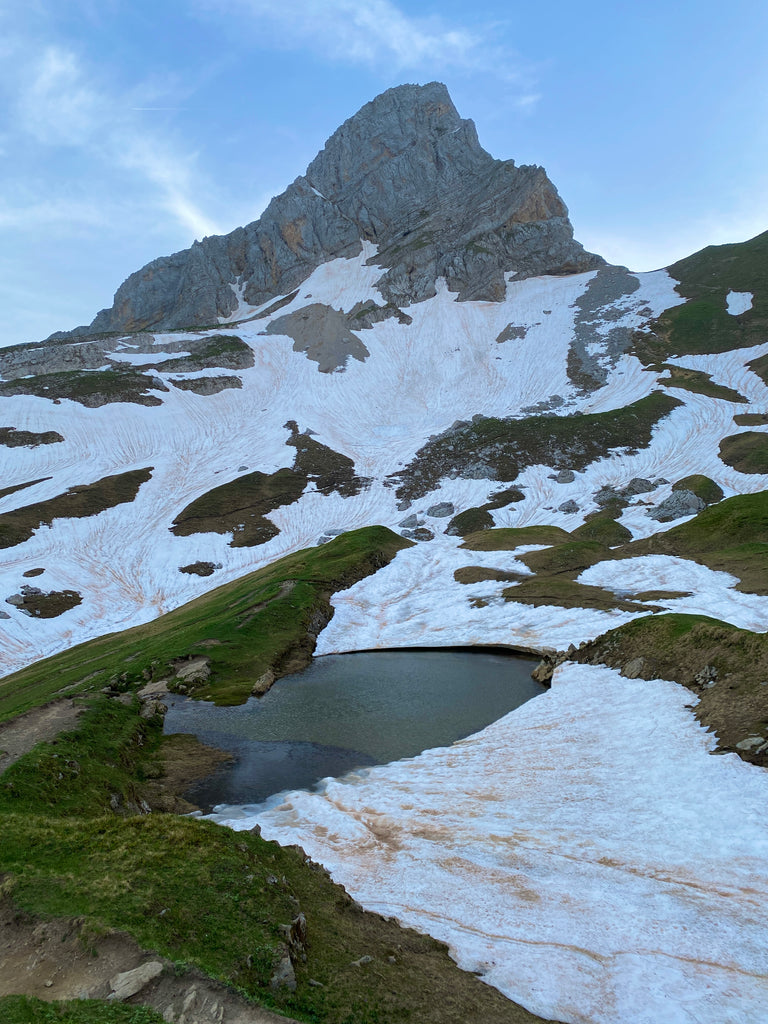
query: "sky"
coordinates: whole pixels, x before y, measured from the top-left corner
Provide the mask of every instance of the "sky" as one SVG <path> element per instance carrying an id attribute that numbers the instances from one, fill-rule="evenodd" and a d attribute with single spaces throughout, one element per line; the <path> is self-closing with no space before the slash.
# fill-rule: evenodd
<path id="1" fill-rule="evenodd" d="M 708 245 L 746 239 L 768 228 L 768 4 L 763 0 L 670 0 L 520 3 L 515 0 L 200 0 L 0 0 L 0 346 L 45 338 L 51 332 L 90 322 L 128 275 L 153 259 L 187 247 L 197 238 L 228 231 L 257 218 L 269 200 L 300 174 L 337 126 L 382 90 L 404 82 L 444 81 L 461 115 L 475 120 L 482 145 L 496 157 L 544 166 L 569 209 L 576 237 L 587 248 L 634 270 L 656 269 Z"/>

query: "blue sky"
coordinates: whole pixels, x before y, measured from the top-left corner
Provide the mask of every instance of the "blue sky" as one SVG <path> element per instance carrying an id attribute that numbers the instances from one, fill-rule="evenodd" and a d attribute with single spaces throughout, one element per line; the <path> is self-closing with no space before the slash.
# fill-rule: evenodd
<path id="1" fill-rule="evenodd" d="M 640 271 L 665 265 L 707 244 L 741 240 L 768 228 L 768 7 L 764 0 L 645 2 L 490 2 L 365 0 L 0 0 L 0 300 L 4 309 L 0 345 L 30 340 L 92 320 L 125 277 L 151 259 L 250 221 L 303 170 L 335 127 L 381 90 L 403 82 L 445 81 L 462 116 L 475 119 L 481 142 L 494 156 L 544 165 L 568 206 L 578 240 L 610 260 Z"/>

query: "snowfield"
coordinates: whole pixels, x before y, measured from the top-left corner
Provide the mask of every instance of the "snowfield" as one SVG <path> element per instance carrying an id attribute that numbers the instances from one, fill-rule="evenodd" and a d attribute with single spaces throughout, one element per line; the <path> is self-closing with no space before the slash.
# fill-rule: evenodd
<path id="1" fill-rule="evenodd" d="M 305 282 L 294 299 L 271 317 L 247 321 L 231 329 L 253 349 L 255 366 L 236 371 L 244 387 L 204 396 L 172 387 L 172 378 L 233 374 L 223 369 L 158 375 L 170 387 L 157 408 L 123 403 L 96 408 L 26 396 L 4 398 L 5 423 L 31 431 L 58 430 L 65 442 L 4 451 L 4 487 L 33 480 L 43 481 L 0 499 L 0 513 L 62 494 L 68 487 L 94 482 L 103 476 L 151 466 L 154 471 L 133 502 L 81 520 L 57 519 L 24 543 L 2 551 L 0 600 L 20 590 L 27 568 L 46 568 L 35 583 L 47 590 L 69 588 L 82 593 L 84 602 L 55 619 L 33 620 L 8 606 L 10 618 L 0 624 L 0 664 L 6 673 L 86 639 L 143 622 L 288 553 L 317 543 L 323 533 L 379 523 L 397 529 L 404 516 L 386 479 L 410 461 L 428 438 L 473 415 L 517 416 L 559 394 L 558 413 L 608 411 L 635 401 L 657 388 L 658 375 L 643 369 L 634 356 L 610 356 L 607 331 L 619 325 L 641 330 L 649 318 L 682 301 L 666 271 L 635 275 L 640 287 L 593 314 L 590 350 L 609 371 L 606 385 L 582 395 L 567 378 L 566 362 L 579 302 L 595 273 L 509 282 L 505 303 L 461 302 L 442 284 L 434 298 L 408 307 L 410 326 L 389 319 L 357 333 L 371 354 L 364 362 L 350 359 L 343 372 L 324 373 L 285 336 L 264 334 L 270 320 L 318 302 L 349 312 L 358 302 L 382 301 L 374 286 L 381 269 L 365 264 L 376 250 L 368 243 L 360 257 L 323 264 Z M 552 647 L 592 637 L 627 618 L 627 614 L 510 607 L 495 599 L 503 587 L 459 585 L 453 581 L 453 568 L 480 563 L 472 551 L 463 561 L 455 539 L 443 536 L 445 519 L 429 522 L 436 539 L 398 557 L 383 577 L 362 582 L 348 598 L 339 594 L 336 617 L 320 651 L 421 643 L 501 643 Z M 732 417 L 745 406 L 669 387 L 683 404 L 659 424 L 647 449 L 609 454 L 579 472 L 572 484 L 557 484 L 550 466 L 529 466 L 515 483 L 525 489 L 525 500 L 494 513 L 499 527 L 550 523 L 574 530 L 593 507 L 593 494 L 604 485 L 624 486 L 632 476 L 674 480 L 691 473 L 706 473 L 729 494 L 768 488 L 768 476 L 740 474 L 717 458 L 719 440 L 735 430 Z M 176 538 L 168 529 L 177 514 L 196 497 L 249 471 L 273 472 L 294 462 L 286 421 L 293 419 L 325 445 L 353 459 L 358 475 L 374 478 L 370 488 L 355 497 L 324 496 L 309 489 L 298 502 L 270 514 L 282 533 L 260 548 L 231 548 L 228 536 L 209 533 Z M 768 388 L 744 363 L 768 350 L 768 344 L 740 352 L 681 360 L 682 364 L 708 372 L 754 401 L 768 402 Z M 409 512 L 422 513 L 436 501 L 451 501 L 458 510 L 482 504 L 500 485 L 488 479 L 445 479 Z M 640 537 L 666 527 L 646 517 L 646 502 L 657 504 L 671 493 L 666 484 L 626 508 L 621 521 Z M 130 340 L 114 344 L 112 355 L 131 365 L 180 355 L 163 347 L 185 341 L 184 333 L 156 334 L 152 357 L 129 351 Z M 222 565 L 208 580 L 178 572 L 180 566 L 202 560 Z M 469 603 L 477 595 L 493 599 L 482 614 Z M 500 343 L 496 340 L 510 324 L 522 335 Z M 580 507 L 575 515 L 557 511 L 569 499 Z M 435 615 L 437 593 L 449 614 Z M 238 317 L 260 312 L 241 306 Z M 498 556 L 488 564 L 504 568 Z"/>

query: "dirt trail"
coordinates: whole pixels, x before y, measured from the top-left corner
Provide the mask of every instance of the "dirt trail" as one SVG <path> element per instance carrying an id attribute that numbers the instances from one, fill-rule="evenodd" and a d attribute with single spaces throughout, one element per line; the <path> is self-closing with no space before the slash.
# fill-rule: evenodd
<path id="1" fill-rule="evenodd" d="M 35 708 L 7 722 L 0 724 L 0 772 L 2 772 L 40 742 L 50 741 L 62 732 L 75 728 L 78 719 L 83 712 L 83 708 L 76 705 L 71 698 L 64 698 L 41 707 Z"/>
<path id="2" fill-rule="evenodd" d="M 0 995 L 24 994 L 49 1001 L 85 998 L 116 999 L 132 1004 L 149 1006 L 162 1014 L 170 1024 L 296 1024 L 289 1019 L 255 1006 L 223 985 L 194 970 L 176 976 L 170 962 L 143 950 L 125 933 L 89 934 L 79 919 L 59 919 L 43 922 L 17 911 L 7 899 L 0 901 Z"/>

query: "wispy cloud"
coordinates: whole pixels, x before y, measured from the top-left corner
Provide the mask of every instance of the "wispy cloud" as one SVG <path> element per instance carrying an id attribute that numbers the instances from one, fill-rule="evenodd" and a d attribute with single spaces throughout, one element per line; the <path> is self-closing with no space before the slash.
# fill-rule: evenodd
<path id="1" fill-rule="evenodd" d="M 138 100 L 144 99 L 145 89 L 140 86 L 123 96 L 90 72 L 72 49 L 53 44 L 42 49 L 37 58 L 26 63 L 16 79 L 14 102 L 15 128 L 45 146 L 72 148 L 83 151 L 103 165 L 150 183 L 154 190 L 155 201 L 184 228 L 198 237 L 217 232 L 217 226 L 195 200 L 195 155 L 176 150 L 164 139 L 147 131 L 140 123 L 134 110 Z M 43 203 L 37 209 L 42 213 L 46 207 Z M 52 208 L 52 213 L 60 211 L 65 207 Z"/>
<path id="2" fill-rule="evenodd" d="M 481 29 L 449 24 L 437 17 L 412 17 L 390 0 L 295 0 L 291 4 L 272 0 L 191 0 L 194 9 L 220 15 L 226 14 L 248 19 L 264 34 L 261 41 L 285 49 L 309 49 L 326 59 L 399 71 L 410 71 L 430 69 L 480 71 L 491 71 L 499 77 L 517 81 L 526 72 L 520 59 L 499 45 L 498 38 L 491 27 Z"/>

